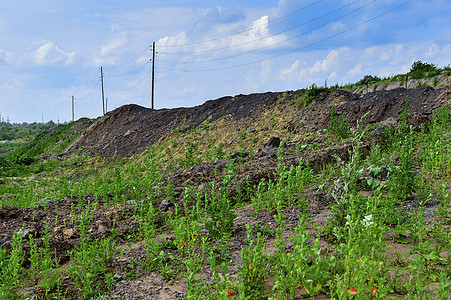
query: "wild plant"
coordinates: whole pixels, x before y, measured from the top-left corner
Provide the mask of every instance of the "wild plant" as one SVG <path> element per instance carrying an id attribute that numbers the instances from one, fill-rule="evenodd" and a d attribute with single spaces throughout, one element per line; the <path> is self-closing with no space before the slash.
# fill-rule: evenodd
<path id="1" fill-rule="evenodd" d="M 337 115 L 335 105 L 332 105 L 330 115 L 330 124 L 328 129 L 331 135 L 340 137 L 340 138 L 344 139 L 348 138 L 352 136 L 351 127 L 349 123 L 348 123 L 346 119 L 346 115 L 344 114 L 340 116 Z"/>
<path id="2" fill-rule="evenodd" d="M 367 215 L 362 217 L 356 212 L 354 207 L 351 214 L 346 217 L 346 222 L 345 227 L 346 231 L 346 243 L 341 245 L 345 247 L 337 247 L 343 252 L 344 258 L 344 273 L 336 275 L 336 286 L 332 286 L 332 297 L 336 296 L 340 299 L 348 299 L 357 296 L 362 299 L 378 297 L 384 298 L 389 291 L 385 286 L 385 275 L 387 271 L 385 261 L 385 242 L 383 239 L 383 234 L 386 230 L 385 226 L 381 225 L 374 221 L 372 215 Z M 339 236 L 337 240 L 343 240 Z M 353 202 L 351 196 L 351 204 Z"/>
<path id="3" fill-rule="evenodd" d="M 318 86 L 314 84 L 312 84 L 312 85 L 306 88 L 303 94 L 300 94 L 300 91 L 297 91 L 295 97 L 294 102 L 297 106 L 299 108 L 308 106 L 315 98 L 323 92 L 328 91 L 327 87 Z"/>
<path id="4" fill-rule="evenodd" d="M 235 176 L 235 172 L 229 167 L 220 187 L 214 181 L 207 190 L 210 197 L 206 203 L 206 210 L 211 219 L 206 222 L 205 226 L 209 233 L 214 239 L 218 239 L 225 234 L 231 233 L 233 228 L 233 220 L 235 219 L 236 215 L 234 211 L 232 199 L 229 197 L 231 188 L 230 184 Z"/>
<path id="5" fill-rule="evenodd" d="M 238 274 L 243 281 L 244 287 L 244 296 L 249 297 L 252 299 L 261 299 L 264 295 L 264 284 L 266 277 L 268 274 L 268 259 L 265 254 L 266 246 L 266 240 L 258 233 L 256 240 L 252 239 L 252 226 L 246 223 L 247 239 L 248 246 L 241 249 L 242 265 L 238 269 Z"/>
<path id="6" fill-rule="evenodd" d="M 104 264 L 104 249 L 100 248 L 100 246 L 92 241 L 87 235 L 90 221 L 92 217 L 90 214 L 89 210 L 88 210 L 81 213 L 79 217 L 80 240 L 80 244 L 70 251 L 71 260 L 72 264 L 69 267 L 69 272 L 74 281 L 74 283 L 82 294 L 87 298 L 101 294 L 101 288 L 99 278 L 104 278 L 107 271 L 107 269 Z"/>
<path id="7" fill-rule="evenodd" d="M 292 245 L 292 251 L 285 251 L 285 243 L 278 239 L 277 244 L 278 251 L 270 258 L 274 266 L 275 280 L 273 288 L 275 295 L 281 299 L 293 299 L 300 295 L 307 295 L 312 298 L 328 287 L 333 277 L 332 277 L 330 261 L 327 257 L 323 258 L 320 256 L 321 250 L 319 246 L 319 239 L 315 240 L 312 246 L 311 239 L 306 232 L 308 225 L 308 218 L 301 213 L 300 217 L 299 225 L 295 227 L 293 235 L 290 238 Z"/>
<path id="8" fill-rule="evenodd" d="M 54 290 L 55 286 L 59 282 L 61 273 L 58 268 L 59 267 L 57 258 L 52 259 L 52 254 L 50 250 L 49 239 L 50 241 L 50 231 L 49 226 L 45 222 L 42 239 L 43 247 L 38 247 L 37 243 L 32 235 L 29 236 L 30 254 L 30 267 L 28 272 L 32 281 L 38 282 L 40 287 L 44 288 L 46 296 L 52 290 Z"/>
<path id="9" fill-rule="evenodd" d="M 389 166 L 388 181 L 387 185 L 390 193 L 393 197 L 404 200 L 412 194 L 417 188 L 417 176 L 415 168 L 414 152 L 415 146 L 414 139 L 411 131 L 400 139 L 397 149 L 398 158 L 399 158 L 400 165 L 394 165 Z"/>
<path id="10" fill-rule="evenodd" d="M 175 240 L 174 242 L 180 252 L 185 255 L 191 255 L 196 250 L 197 244 L 199 240 L 200 226 L 194 216 L 189 214 L 185 209 L 185 216 L 175 216 L 175 218 L 170 221 L 170 225 L 174 231 L 175 236 Z"/>
<path id="11" fill-rule="evenodd" d="M 18 294 L 15 291 L 21 275 L 23 271 L 22 264 L 24 260 L 24 252 L 22 252 L 22 241 L 23 237 L 21 232 L 16 232 L 14 235 L 13 241 L 11 245 L 12 247 L 10 255 L 8 255 L 6 249 L 0 248 L 0 299 L 14 299 L 19 298 Z"/>

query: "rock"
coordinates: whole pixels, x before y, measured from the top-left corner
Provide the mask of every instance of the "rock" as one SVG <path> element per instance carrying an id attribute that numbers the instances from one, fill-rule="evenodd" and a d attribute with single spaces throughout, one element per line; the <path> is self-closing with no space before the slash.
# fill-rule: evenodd
<path id="1" fill-rule="evenodd" d="M 69 244 L 72 246 L 79 246 L 81 241 L 81 239 L 79 238 L 75 239 L 71 239 L 68 241 L 68 245 Z"/>
<path id="2" fill-rule="evenodd" d="M 122 276 L 117 273 L 115 273 L 113 277 L 114 279 L 118 280 L 122 278 Z"/>
<path id="3" fill-rule="evenodd" d="M 175 187 L 174 190 L 175 193 L 179 195 L 183 193 L 184 193 L 185 189 L 185 187 Z"/>
<path id="4" fill-rule="evenodd" d="M 198 190 L 201 191 L 205 191 L 206 187 L 207 186 L 203 183 L 202 183 L 198 186 Z"/>
<path id="5" fill-rule="evenodd" d="M 231 158 L 234 159 L 239 158 L 237 157 L 243 158 L 247 157 L 249 154 L 250 153 L 246 151 L 244 152 L 237 152 L 232 155 Z"/>
<path id="6" fill-rule="evenodd" d="M 280 144 L 281 141 L 279 137 L 272 137 L 262 146 L 267 147 L 278 148 Z"/>
<path id="7" fill-rule="evenodd" d="M 159 210 L 163 212 L 165 212 L 169 210 L 169 208 L 174 207 L 174 202 L 172 200 L 168 199 L 164 199 L 164 201 L 163 199 L 159 206 Z"/>
<path id="8" fill-rule="evenodd" d="M 75 235 L 74 229 L 70 228 L 71 229 L 66 229 L 63 231 L 63 235 L 64 239 L 69 239 L 74 237 Z"/>
<path id="9" fill-rule="evenodd" d="M 25 239 L 28 235 L 32 233 L 33 232 L 29 229 L 23 229 L 23 228 L 19 230 L 18 233 L 18 234 L 22 236 L 23 239 Z"/>
<path id="10" fill-rule="evenodd" d="M 108 231 L 108 228 L 105 226 L 101 224 L 101 225 L 98 226 L 98 233 L 100 234 L 104 233 Z"/>
<path id="11" fill-rule="evenodd" d="M 53 233 L 54 235 L 58 235 L 62 233 L 63 233 L 64 229 L 64 226 L 60 225 L 62 226 L 58 226 L 54 228 L 53 229 Z"/>

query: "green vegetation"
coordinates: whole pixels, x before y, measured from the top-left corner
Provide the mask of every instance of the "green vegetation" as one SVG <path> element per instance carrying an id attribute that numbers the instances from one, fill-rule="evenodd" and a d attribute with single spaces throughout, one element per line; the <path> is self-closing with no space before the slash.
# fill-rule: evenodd
<path id="1" fill-rule="evenodd" d="M 330 90 L 326 87 L 318 87 L 317 85 L 313 84 L 312 85 L 306 88 L 303 92 L 299 91 L 297 92 L 295 97 L 294 102 L 297 106 L 297 107 L 306 106 L 311 102 L 321 93 Z"/>
<path id="2" fill-rule="evenodd" d="M 107 161 L 94 157 L 72 155 L 61 161 L 54 159 L 77 136 L 72 123 L 40 135 L 31 142 L 0 158 L 1 179 L 5 184 L 0 184 L 0 209 L 42 207 L 38 214 L 54 216 L 43 221 L 40 231 L 29 233 L 25 227 L 15 232 L 8 247 L 0 248 L 0 299 L 62 299 L 67 298 L 94 299 L 108 294 L 116 283 L 156 271 L 167 281 L 173 279 L 186 280 L 186 299 L 314 299 L 319 295 L 337 299 L 448 299 L 451 283 L 451 217 L 450 213 L 451 135 L 451 111 L 445 107 L 435 111 L 430 125 L 413 128 L 407 124 L 408 98 L 396 128 L 386 130 L 384 144 L 373 144 L 365 157 L 363 150 L 374 128 L 360 126 L 352 127 L 332 106 L 329 127 L 319 132 L 324 139 L 290 145 L 282 142 L 273 152 L 275 171 L 258 177 L 242 179 L 239 175 L 251 167 L 240 157 L 225 153 L 222 142 L 206 151 L 201 150 L 207 146 L 197 137 L 210 129 L 205 124 L 183 135 L 173 135 L 170 140 L 137 156 Z M 319 167 L 301 159 L 325 148 L 348 144 L 349 156 L 346 160 L 335 156 Z M 311 192 L 324 194 L 324 201 L 331 203 L 329 218 L 319 223 L 308 196 Z M 325 89 L 312 86 L 295 99 L 297 105 L 307 105 Z M 58 234 L 76 236 L 69 250 L 54 249 Z M 207 173 L 197 172 L 194 166 L 228 157 L 225 164 L 205 164 L 212 169 Z M 24 292 L 37 285 L 42 292 L 32 298 Z M 298 165 L 287 165 L 287 156 L 298 154 Z M 239 139 L 254 139 L 247 131 L 238 131 Z M 58 214 L 58 204 L 70 207 L 64 214 Z M 137 246 L 146 252 L 140 257 L 135 255 Z M 194 181 L 205 176 L 209 182 Z M 102 222 L 108 223 L 100 234 Z M 171 208 L 161 208 L 163 201 Z M 71 261 L 63 266 L 62 258 Z M 238 277 L 230 276 L 233 268 Z M 435 212 L 426 210 L 435 205 Z M 211 274 L 207 282 L 204 274 Z"/>
<path id="3" fill-rule="evenodd" d="M 39 123 L 35 122 L 30 124 L 26 123 L 14 123 L 0 122 L 0 141 L 5 140 L 28 139 L 34 138 L 40 134 L 40 133 L 45 132 L 58 126 L 52 121 L 45 123 Z"/>
<path id="4" fill-rule="evenodd" d="M 420 61 L 415 61 L 412 65 L 408 73 L 404 74 L 399 74 L 382 78 L 372 75 L 366 75 L 356 83 L 352 83 L 344 85 L 340 85 L 336 84 L 333 88 L 338 89 L 344 89 L 355 90 L 359 88 L 370 86 L 377 84 L 389 83 L 399 81 L 401 87 L 406 80 L 406 77 L 408 80 L 417 79 L 426 79 L 441 75 L 451 76 L 451 68 L 449 65 L 441 68 L 438 67 L 434 64 L 429 63 Z M 432 86 L 436 87 L 438 83 L 437 77 L 436 79 L 435 77 Z M 418 83 L 417 87 L 426 86 L 428 84 L 423 83 Z"/>

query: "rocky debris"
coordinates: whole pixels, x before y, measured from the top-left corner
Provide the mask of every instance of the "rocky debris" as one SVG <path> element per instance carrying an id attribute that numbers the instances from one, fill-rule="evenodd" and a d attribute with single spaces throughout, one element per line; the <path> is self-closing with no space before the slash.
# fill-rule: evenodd
<path id="1" fill-rule="evenodd" d="M 281 145 L 280 144 L 281 141 L 279 137 L 274 137 L 274 136 L 270 138 L 264 145 L 264 147 L 277 148 Z"/>
<path id="2" fill-rule="evenodd" d="M 166 212 L 167 211 L 175 205 L 173 201 L 169 199 L 163 199 L 160 204 L 159 206 L 159 210 L 162 212 Z"/>

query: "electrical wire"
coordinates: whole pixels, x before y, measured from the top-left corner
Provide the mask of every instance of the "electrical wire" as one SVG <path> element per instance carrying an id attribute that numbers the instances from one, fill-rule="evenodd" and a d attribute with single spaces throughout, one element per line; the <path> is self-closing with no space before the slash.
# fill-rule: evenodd
<path id="1" fill-rule="evenodd" d="M 303 23 L 290 28 L 286 29 L 265 37 L 246 42 L 225 47 L 218 48 L 205 50 L 191 51 L 190 50 L 189 54 L 193 54 L 211 52 L 229 49 L 249 44 L 270 38 L 306 25 L 320 19 L 344 9 L 362 0 L 357 0 L 346 5 L 320 16 Z M 161 54 L 176 55 L 180 55 L 187 54 L 187 52 L 160 52 Z M 261 26 L 265 26 L 271 22 L 268 22 Z M 372 3 L 376 1 L 370 2 Z"/>
<path id="2" fill-rule="evenodd" d="M 160 60 L 160 62 L 166 63 L 181 64 L 187 64 L 202 63 L 223 60 L 233 58 L 241 56 L 259 51 L 273 47 L 294 39 L 306 34 L 310 33 L 316 30 L 326 26 L 358 11 L 370 5 L 377 1 L 375 0 L 372 1 L 356 9 L 330 21 L 322 25 L 316 27 L 312 29 L 293 36 L 282 41 L 266 46 L 248 51 L 242 52 L 237 54 L 224 57 L 209 59 L 208 60 L 184 61 L 177 62 L 171 61 Z M 274 36 L 269 36 L 272 37 Z"/>
<path id="3" fill-rule="evenodd" d="M 149 70 L 145 76 L 138 82 L 134 85 L 130 87 L 125 89 L 119 90 L 117 91 L 126 91 L 134 88 L 144 81 L 149 75 L 151 72 L 151 70 Z"/>
<path id="4" fill-rule="evenodd" d="M 146 47 L 145 49 L 138 54 L 132 58 L 122 63 L 116 65 L 110 66 L 108 67 L 112 69 L 115 68 L 119 67 L 128 63 L 134 60 L 140 56 L 144 53 L 149 50 L 149 47 Z M 150 49 L 152 49 L 152 46 L 150 46 Z"/>
<path id="5" fill-rule="evenodd" d="M 145 61 L 147 62 L 145 63 L 138 68 L 126 74 L 118 75 L 113 75 L 115 74 L 110 75 L 111 77 L 116 78 L 121 78 L 126 77 L 128 78 L 120 79 L 110 79 L 110 81 L 118 83 L 121 82 L 128 81 L 134 77 L 142 71 L 145 67 L 149 65 L 149 61 Z"/>
<path id="6" fill-rule="evenodd" d="M 292 50 L 276 55 L 255 61 L 237 65 L 219 68 L 211 69 L 173 69 L 158 67 L 161 69 L 170 71 L 181 72 L 206 72 L 224 70 L 232 69 L 255 64 L 283 56 L 296 52 L 303 50 L 307 48 L 318 44 L 343 34 L 355 29 L 363 25 L 381 17 L 403 6 L 412 1 L 413 0 L 408 0 L 393 8 L 377 15 L 352 27 L 332 35 L 315 42 L 296 49 Z"/>
<path id="7" fill-rule="evenodd" d="M 176 47 L 180 47 L 196 45 L 210 42 L 231 37 L 237 35 L 248 32 L 263 26 L 266 26 L 266 24 L 262 25 L 260 25 L 238 32 L 224 36 L 206 40 L 197 42 L 183 44 L 181 45 L 158 45 L 158 46 L 163 48 Z M 278 21 L 294 14 L 311 7 L 323 1 L 324 0 L 320 0 L 313 3 L 303 7 L 299 9 L 281 17 L 275 19 L 268 22 L 268 24 L 271 23 Z"/>

